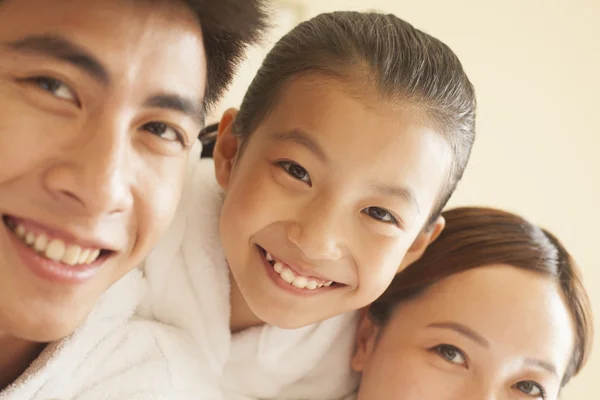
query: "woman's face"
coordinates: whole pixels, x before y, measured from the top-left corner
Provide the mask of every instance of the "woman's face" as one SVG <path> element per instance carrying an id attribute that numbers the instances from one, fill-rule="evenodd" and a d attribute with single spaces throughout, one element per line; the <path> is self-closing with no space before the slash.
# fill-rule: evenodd
<path id="1" fill-rule="evenodd" d="M 384 399 L 411 400 L 433 399 L 440 400 L 475 400 L 556 399 L 574 347 L 574 330 L 571 318 L 555 281 L 536 273 L 502 265 L 496 265 L 475 269 L 449 277 L 420 296 L 399 306 L 386 327 L 380 330 L 365 317 L 359 332 L 357 350 L 352 363 L 353 368 L 362 373 L 362 380 L 358 400 Z"/>
<path id="2" fill-rule="evenodd" d="M 92 0 L 8 0 L 0 6 L 0 241 L 0 332 L 23 339 L 44 342 L 55 340 L 69 334 L 84 318 L 105 290 L 139 263 L 166 229 L 179 199 L 190 147 L 199 132 L 206 71 L 201 29 L 191 11 L 178 2 L 144 2 Z"/>

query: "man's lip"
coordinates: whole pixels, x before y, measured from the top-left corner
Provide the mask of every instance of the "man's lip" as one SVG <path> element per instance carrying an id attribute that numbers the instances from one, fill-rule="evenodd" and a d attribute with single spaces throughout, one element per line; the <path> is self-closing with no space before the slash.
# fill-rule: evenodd
<path id="1" fill-rule="evenodd" d="M 271 256 L 278 260 L 282 262 L 296 274 L 304 277 L 326 282 L 330 282 L 331 281 L 341 285 L 345 285 L 343 283 L 329 278 L 315 272 L 315 271 L 297 266 L 298 265 L 291 264 L 285 259 L 280 257 L 276 254 L 269 251 L 261 246 L 258 246 L 262 252 L 271 254 Z"/>
<path id="2" fill-rule="evenodd" d="M 88 248 L 97 249 L 109 252 L 118 252 L 118 246 L 105 240 L 97 238 L 92 238 L 91 235 L 85 233 L 83 229 L 76 229 L 66 230 L 56 227 L 49 223 L 39 222 L 29 219 L 12 215 L 4 214 L 2 217 L 6 225 L 14 224 L 14 226 L 23 225 L 29 231 L 39 234 L 44 233 L 53 238 L 63 240 L 64 242 L 78 245 L 83 248 Z"/>
<path id="3" fill-rule="evenodd" d="M 93 279 L 99 273 L 106 263 L 114 254 L 106 253 L 98 257 L 93 263 L 74 266 L 70 266 L 60 262 L 50 260 L 42 256 L 37 253 L 16 236 L 8 231 L 10 228 L 6 227 L 9 240 L 13 243 L 15 249 L 18 257 L 27 269 L 35 275 L 45 281 L 57 284 L 75 285 L 82 284 Z"/>

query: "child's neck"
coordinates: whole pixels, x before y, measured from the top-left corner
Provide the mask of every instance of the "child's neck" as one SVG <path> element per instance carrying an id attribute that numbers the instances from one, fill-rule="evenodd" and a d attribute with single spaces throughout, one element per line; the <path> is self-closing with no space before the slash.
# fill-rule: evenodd
<path id="1" fill-rule="evenodd" d="M 246 302 L 234 278 L 230 275 L 231 288 L 230 297 L 230 308 L 231 312 L 230 317 L 230 329 L 232 334 L 242 331 L 251 327 L 263 325 L 265 323 L 254 314 Z"/>
<path id="2" fill-rule="evenodd" d="M 0 392 L 5 389 L 24 373 L 29 366 L 39 355 L 46 345 L 21 340 L 0 332 Z"/>

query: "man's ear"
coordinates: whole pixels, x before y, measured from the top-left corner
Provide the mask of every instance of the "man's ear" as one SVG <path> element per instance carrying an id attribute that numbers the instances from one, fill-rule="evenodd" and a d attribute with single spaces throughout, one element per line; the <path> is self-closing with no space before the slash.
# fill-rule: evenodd
<path id="1" fill-rule="evenodd" d="M 234 135 L 234 125 L 238 111 L 232 108 L 225 111 L 219 123 L 218 132 L 213 153 L 213 157 L 215 168 L 215 172 L 216 178 L 220 186 L 225 190 L 228 188 L 239 147 L 240 139 Z"/>
<path id="2" fill-rule="evenodd" d="M 420 259 L 423 254 L 429 245 L 438 238 L 445 227 L 445 219 L 440 215 L 435 222 L 421 231 L 405 256 L 398 271 L 400 272 L 407 268 L 410 265 Z"/>
<path id="3" fill-rule="evenodd" d="M 363 372 L 368 364 L 373 355 L 376 345 L 380 329 L 376 324 L 374 324 L 368 313 L 366 308 L 361 314 L 361 321 L 357 333 L 355 351 L 351 361 L 351 366 L 354 371 L 359 372 Z"/>

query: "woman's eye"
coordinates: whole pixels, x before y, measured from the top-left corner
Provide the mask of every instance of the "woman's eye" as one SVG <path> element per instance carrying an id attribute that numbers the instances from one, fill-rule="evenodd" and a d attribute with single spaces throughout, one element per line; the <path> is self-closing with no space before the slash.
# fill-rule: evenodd
<path id="1" fill-rule="evenodd" d="M 56 79 L 48 77 L 36 77 L 29 80 L 40 88 L 58 98 L 66 100 L 73 102 L 78 102 L 77 97 L 71 89 L 67 85 L 60 81 Z"/>
<path id="2" fill-rule="evenodd" d="M 397 224 L 397 219 L 388 211 L 382 208 L 378 207 L 368 207 L 363 211 L 368 215 L 374 219 L 381 222 Z"/>
<path id="3" fill-rule="evenodd" d="M 185 145 L 184 141 L 181 134 L 178 131 L 164 123 L 158 122 L 151 122 L 144 125 L 143 129 L 165 140 L 170 141 L 179 141 L 183 145 Z"/>
<path id="4" fill-rule="evenodd" d="M 284 161 L 279 163 L 279 164 L 289 175 L 295 179 L 305 182 L 311 186 L 311 181 L 310 177 L 308 173 L 304 168 L 297 164 L 292 162 Z"/>
<path id="5" fill-rule="evenodd" d="M 541 385 L 531 381 L 523 381 L 516 384 L 515 387 L 518 390 L 531 397 L 545 399 L 545 392 Z"/>
<path id="6" fill-rule="evenodd" d="M 448 361 L 458 365 L 466 366 L 466 358 L 462 351 L 455 347 L 450 345 L 440 345 L 434 349 L 439 355 Z"/>

